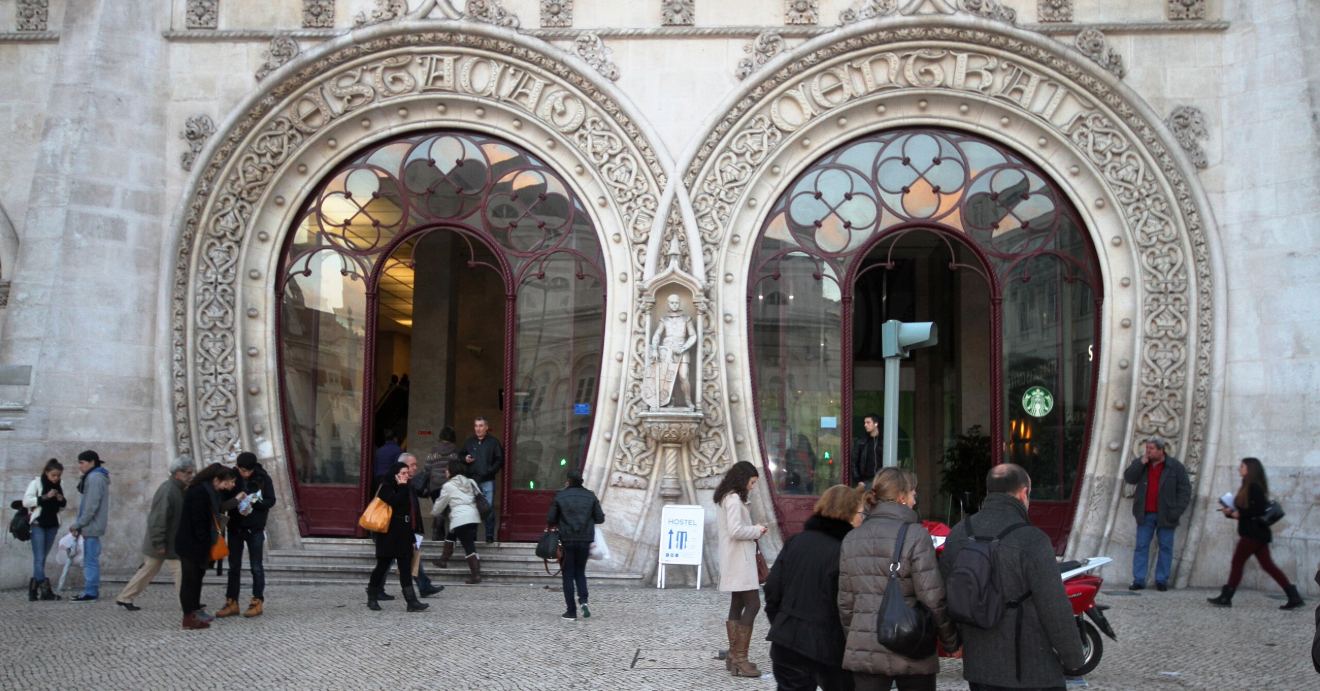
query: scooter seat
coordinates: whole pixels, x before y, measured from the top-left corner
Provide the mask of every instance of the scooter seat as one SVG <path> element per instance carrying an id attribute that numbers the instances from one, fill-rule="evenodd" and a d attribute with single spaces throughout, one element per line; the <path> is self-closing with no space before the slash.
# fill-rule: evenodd
<path id="1" fill-rule="evenodd" d="M 1083 564 L 1081 562 L 1074 560 L 1058 563 L 1059 569 L 1061 574 L 1074 569 L 1080 568 Z"/>

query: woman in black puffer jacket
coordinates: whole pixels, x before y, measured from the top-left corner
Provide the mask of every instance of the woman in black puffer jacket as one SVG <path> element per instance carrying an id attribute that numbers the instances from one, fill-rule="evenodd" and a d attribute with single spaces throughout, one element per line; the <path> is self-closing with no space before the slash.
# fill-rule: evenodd
<path id="1" fill-rule="evenodd" d="M 842 668 L 846 633 L 839 619 L 837 607 L 840 555 L 843 539 L 863 518 L 862 491 L 837 484 L 823 494 L 804 525 L 804 531 L 789 539 L 776 559 L 765 584 L 765 611 L 771 623 L 768 636 L 772 669 L 780 691 L 853 691 L 852 675 Z"/>
<path id="2" fill-rule="evenodd" d="M 1285 591 L 1289 601 L 1279 609 L 1292 610 L 1305 604 L 1297 589 L 1273 562 L 1269 550 L 1269 545 L 1272 541 L 1272 529 L 1256 519 L 1264 514 L 1269 503 L 1267 478 L 1260 459 L 1249 457 L 1241 460 L 1239 471 L 1242 481 L 1234 498 L 1233 507 L 1226 507 L 1221 510 L 1227 518 L 1237 519 L 1239 540 L 1232 559 L 1228 584 L 1223 587 L 1219 597 L 1207 599 L 1212 605 L 1231 606 L 1234 593 L 1241 580 L 1245 564 L 1251 556 L 1255 556 L 1262 569 L 1272 577 Z"/>
<path id="3" fill-rule="evenodd" d="M 419 600 L 412 583 L 412 568 L 414 552 L 422 531 L 420 514 L 416 512 L 406 463 L 395 462 L 383 477 L 376 496 L 391 507 L 391 517 L 387 533 L 379 534 L 376 541 L 376 566 L 371 575 L 367 589 L 369 610 L 379 611 L 378 596 L 383 588 L 385 578 L 392 561 L 397 561 L 402 591 L 407 602 L 407 612 L 417 612 L 425 610 L 429 605 Z"/>
<path id="4" fill-rule="evenodd" d="M 182 579 L 179 596 L 183 612 L 183 629 L 207 629 L 210 625 L 198 617 L 204 573 L 212 560 L 211 551 L 220 538 L 221 494 L 233 489 L 237 474 L 236 470 L 214 462 L 196 475 L 186 488 L 175 540 L 175 551 L 179 557 Z"/>

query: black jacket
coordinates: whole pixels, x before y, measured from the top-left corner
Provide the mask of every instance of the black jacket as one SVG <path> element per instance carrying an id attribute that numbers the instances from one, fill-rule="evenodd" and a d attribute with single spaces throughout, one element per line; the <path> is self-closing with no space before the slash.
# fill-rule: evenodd
<path id="1" fill-rule="evenodd" d="M 1167 455 L 1160 475 L 1157 504 L 1158 510 L 1157 527 L 1162 528 L 1170 528 L 1179 526 L 1180 517 L 1191 503 L 1192 489 L 1187 471 L 1178 459 Z M 1136 485 L 1136 492 L 1133 498 L 1132 512 L 1139 525 L 1144 522 L 1149 469 L 1139 456 L 1124 472 L 1124 479 L 1127 483 Z"/>
<path id="2" fill-rule="evenodd" d="M 180 559 L 188 559 L 197 562 L 209 562 L 211 549 L 219 537 L 218 526 L 218 493 L 207 483 L 192 486 L 185 493 L 180 518 L 175 537 L 175 552 Z"/>
<path id="3" fill-rule="evenodd" d="M 843 538 L 853 529 L 850 523 L 813 514 L 804 524 L 804 531 L 789 539 L 775 561 L 765 584 L 765 612 L 771 623 L 767 640 L 821 663 L 841 669 L 846 641 L 837 606 L 840 555 Z"/>
<path id="4" fill-rule="evenodd" d="M 393 476 L 386 476 L 381 484 L 377 496 L 391 507 L 392 513 L 387 533 L 376 535 L 376 558 L 397 558 L 402 568 L 410 568 L 415 542 L 414 535 L 422 533 L 420 510 L 414 514 L 416 499 L 414 491 L 409 484 L 398 484 Z"/>
<path id="5" fill-rule="evenodd" d="M 1050 538 L 1041 529 L 1023 526 L 999 542 L 997 570 L 1005 599 L 1017 599 L 1030 592 L 1020 608 L 1007 610 L 996 628 L 988 630 L 959 625 L 963 646 L 963 676 L 966 681 L 1005 687 L 1045 688 L 1065 687 L 1064 670 L 1079 668 L 1083 662 L 1082 642 L 1058 567 Z M 1027 509 L 1019 500 L 1006 494 L 993 493 L 986 496 L 982 509 L 952 529 L 939 560 L 940 570 L 946 580 L 958 552 L 969 542 L 968 520 L 978 536 L 995 536 L 1013 524 L 1029 521 Z M 1019 615 L 1023 618 L 1020 644 L 1021 680 L 1015 677 L 1015 628 Z"/>
<path id="6" fill-rule="evenodd" d="M 547 525 L 558 527 L 560 541 L 565 543 L 576 542 L 594 542 L 594 525 L 605 523 L 605 517 L 598 499 L 594 493 L 582 487 L 569 487 L 558 492 L 553 499 L 547 518 Z"/>
<path id="7" fill-rule="evenodd" d="M 1237 531 L 1239 536 L 1251 539 L 1262 544 L 1268 544 L 1272 542 L 1272 529 L 1255 519 L 1264 514 L 1268 504 L 1268 499 L 1265 491 L 1259 483 L 1252 482 L 1248 488 L 1248 506 L 1244 508 L 1238 507 L 1238 527 Z"/>
<path id="8" fill-rule="evenodd" d="M 881 466 L 883 450 L 882 440 L 879 436 L 873 437 L 866 433 L 862 438 L 855 440 L 851 454 L 851 479 L 853 483 L 864 482 L 869 486 Z"/>
<path id="9" fill-rule="evenodd" d="M 466 456 L 471 455 L 474 460 L 468 467 L 468 476 L 477 483 L 492 481 L 497 473 L 501 470 L 504 463 L 504 455 L 499 442 L 494 436 L 489 434 L 481 441 L 475 435 L 466 441 L 459 455 L 460 460 L 466 461 Z"/>
<path id="10" fill-rule="evenodd" d="M 237 526 L 252 532 L 258 532 L 265 529 L 269 510 L 276 504 L 276 498 L 272 480 L 259 462 L 250 477 L 246 479 L 239 477 L 235 484 L 234 489 L 220 494 L 224 500 L 232 500 L 240 491 L 251 497 L 261 491 L 261 502 L 252 504 L 252 510 L 247 516 L 243 516 L 236 506 L 229 511 L 229 527 Z"/>

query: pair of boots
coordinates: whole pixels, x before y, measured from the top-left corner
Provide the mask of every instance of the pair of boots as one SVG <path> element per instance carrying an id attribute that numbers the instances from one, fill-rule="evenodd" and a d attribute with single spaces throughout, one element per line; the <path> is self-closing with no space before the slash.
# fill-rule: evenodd
<path id="1" fill-rule="evenodd" d="M 748 658 L 748 651 L 753 630 L 753 626 L 741 626 L 737 620 L 727 620 L 726 625 L 729 647 L 726 657 L 726 669 L 735 677 L 749 677 L 758 678 L 762 675 L 760 671 Z"/>
<path id="2" fill-rule="evenodd" d="M 237 615 L 240 609 L 239 604 L 236 600 L 227 598 L 225 606 L 220 610 L 216 612 L 216 617 L 225 617 Z M 261 615 L 263 611 L 263 600 L 256 598 L 251 598 L 248 609 L 242 613 L 244 617 L 253 617 Z"/>
<path id="3" fill-rule="evenodd" d="M 430 605 L 422 602 L 417 596 L 413 586 L 409 585 L 402 588 L 402 592 L 407 603 L 407 612 L 418 612 L 426 610 Z M 383 590 L 369 585 L 366 589 L 368 600 L 367 607 L 373 611 L 381 611 L 379 600 Z"/>
<path id="4" fill-rule="evenodd" d="M 1297 589 L 1296 585 L 1289 585 L 1284 588 L 1288 601 L 1278 609 L 1282 610 L 1291 610 L 1304 606 L 1305 602 Z M 1225 607 L 1231 607 L 1236 588 L 1228 586 L 1222 586 L 1221 593 L 1217 598 L 1208 598 L 1207 601 L 1213 605 Z"/>
<path id="5" fill-rule="evenodd" d="M 38 580 L 34 578 L 29 578 L 28 597 L 29 601 L 38 601 L 36 600 L 49 601 L 59 600 L 62 598 L 53 592 L 49 579 Z"/>
<path id="6" fill-rule="evenodd" d="M 184 630 L 202 630 L 210 628 L 210 624 L 201 620 L 196 612 L 184 615 L 182 622 L 182 626 Z"/>

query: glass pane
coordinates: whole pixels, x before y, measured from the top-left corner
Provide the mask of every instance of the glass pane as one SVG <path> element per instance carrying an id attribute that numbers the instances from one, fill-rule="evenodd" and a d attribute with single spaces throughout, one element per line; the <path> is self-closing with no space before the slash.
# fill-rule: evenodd
<path id="1" fill-rule="evenodd" d="M 361 424 L 366 304 L 364 282 L 342 274 L 345 266 L 340 255 L 324 250 L 306 259 L 307 275 L 294 274 L 286 284 L 283 303 L 282 336 L 286 403 L 292 458 L 300 482 L 308 484 L 358 484 L 361 461 Z"/>
<path id="2" fill-rule="evenodd" d="M 555 253 L 537 267 L 541 269 L 520 287 L 517 303 L 517 382 L 512 402 L 514 406 L 514 439 L 513 488 L 529 490 L 549 490 L 563 488 L 567 469 L 583 467 L 595 409 L 603 322 L 604 294 L 602 285 L 590 272 L 583 275 L 573 254 Z"/>
<path id="3" fill-rule="evenodd" d="M 778 278 L 768 274 L 753 287 L 753 355 L 758 388 L 759 410 L 768 470 L 779 494 L 815 495 L 841 480 L 840 450 L 841 304 L 838 286 L 827 272 L 820 273 L 817 263 L 804 255 L 791 254 L 776 263 Z"/>
<path id="4" fill-rule="evenodd" d="M 1088 285 L 1080 280 L 1066 280 L 1070 267 L 1064 260 L 1052 255 L 1041 255 L 1023 263 L 1005 284 L 1003 333 L 1005 376 L 1005 460 L 1024 466 L 1033 479 L 1033 499 L 1062 501 L 1071 499 L 1078 467 L 1083 460 L 1095 349 L 1095 297 Z"/>

